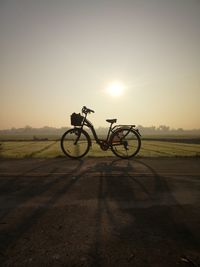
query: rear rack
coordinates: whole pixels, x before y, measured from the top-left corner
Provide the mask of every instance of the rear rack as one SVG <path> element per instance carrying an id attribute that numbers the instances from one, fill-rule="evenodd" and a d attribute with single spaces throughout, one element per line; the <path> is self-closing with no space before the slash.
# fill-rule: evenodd
<path id="1" fill-rule="evenodd" d="M 128 127 L 133 128 L 137 126 L 135 125 L 116 125 L 111 129 L 113 130 L 117 128 L 124 127 Z"/>
<path id="2" fill-rule="evenodd" d="M 133 129 L 135 131 L 139 134 L 140 137 L 141 135 L 138 129 L 134 128 L 137 126 L 135 125 L 115 125 L 112 129 L 112 131 L 115 130 L 122 128 L 128 127 L 129 129 Z"/>

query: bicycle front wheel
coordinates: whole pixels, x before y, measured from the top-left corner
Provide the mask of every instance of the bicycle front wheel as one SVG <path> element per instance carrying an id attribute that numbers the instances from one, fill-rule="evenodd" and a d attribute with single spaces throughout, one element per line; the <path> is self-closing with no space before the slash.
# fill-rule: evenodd
<path id="1" fill-rule="evenodd" d="M 110 142 L 111 144 L 111 149 L 113 153 L 117 156 L 121 158 L 127 159 L 134 156 L 139 152 L 141 145 L 141 140 L 139 135 L 135 130 L 128 128 L 121 128 L 112 134 Z"/>
<path id="2" fill-rule="evenodd" d="M 61 139 L 61 148 L 64 154 L 69 157 L 72 158 L 76 159 L 80 158 L 84 156 L 88 153 L 90 146 L 91 143 L 90 138 L 87 132 L 85 132 L 82 128 L 82 130 L 78 128 L 74 128 L 69 130 L 64 133 Z"/>

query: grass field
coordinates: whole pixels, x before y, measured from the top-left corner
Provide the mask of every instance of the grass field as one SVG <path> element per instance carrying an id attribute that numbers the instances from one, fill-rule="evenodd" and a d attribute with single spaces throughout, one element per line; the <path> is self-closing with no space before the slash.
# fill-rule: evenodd
<path id="1" fill-rule="evenodd" d="M 3 158 L 51 158 L 64 156 L 61 150 L 60 145 L 60 141 L 56 140 L 40 141 L 34 141 L 29 140 L 25 141 L 0 141 L 0 157 Z M 143 157 L 200 157 L 200 144 L 196 144 L 188 142 L 175 142 L 170 140 L 168 141 L 162 141 L 158 140 L 142 140 L 142 144 L 141 149 L 138 156 Z M 110 150 L 106 151 L 102 151 L 97 144 L 93 143 L 92 147 L 89 152 L 87 156 L 114 156 Z"/>

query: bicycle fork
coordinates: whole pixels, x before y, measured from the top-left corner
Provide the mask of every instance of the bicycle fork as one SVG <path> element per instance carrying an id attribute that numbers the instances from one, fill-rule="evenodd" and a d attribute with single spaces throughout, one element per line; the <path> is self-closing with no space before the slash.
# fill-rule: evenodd
<path id="1" fill-rule="evenodd" d="M 74 133 L 77 135 L 76 141 L 75 139 L 74 145 L 78 145 L 77 144 L 79 140 L 81 135 L 81 131 L 76 130 L 78 131 Z"/>

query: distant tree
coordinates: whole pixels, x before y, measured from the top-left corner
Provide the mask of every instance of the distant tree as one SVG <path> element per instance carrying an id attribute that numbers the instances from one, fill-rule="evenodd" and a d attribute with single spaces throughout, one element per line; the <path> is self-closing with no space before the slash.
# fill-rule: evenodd
<path id="1" fill-rule="evenodd" d="M 177 131 L 178 134 L 183 134 L 184 132 L 185 131 L 181 128 L 178 128 Z"/>
<path id="2" fill-rule="evenodd" d="M 162 132 L 163 133 L 168 133 L 170 131 L 170 127 L 169 126 L 161 125 L 158 127 L 158 130 Z"/>
<path id="3" fill-rule="evenodd" d="M 32 129 L 32 127 L 28 125 L 27 126 L 26 125 L 24 129 L 23 127 L 23 132 L 26 133 L 31 133 Z"/>

